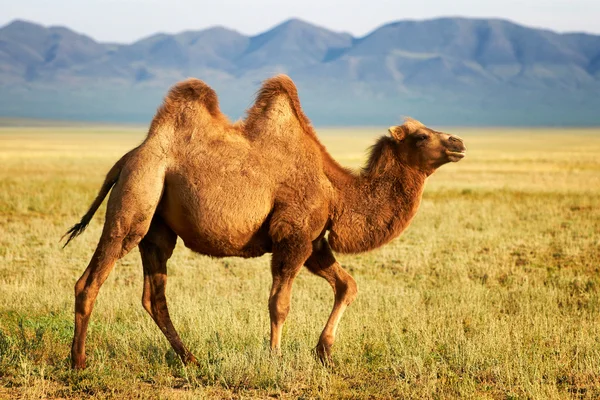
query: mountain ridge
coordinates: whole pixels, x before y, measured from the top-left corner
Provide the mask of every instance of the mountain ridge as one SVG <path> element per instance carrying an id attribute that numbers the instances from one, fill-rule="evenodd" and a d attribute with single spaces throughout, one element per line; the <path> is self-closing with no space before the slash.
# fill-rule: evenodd
<path id="1" fill-rule="evenodd" d="M 149 117 L 170 85 L 189 76 L 195 76 L 216 87 L 225 110 L 238 115 L 248 104 L 260 81 L 276 73 L 287 73 L 297 82 L 304 105 L 314 113 L 319 123 L 343 123 L 346 119 L 370 125 L 377 115 L 384 117 L 407 113 L 393 107 L 404 108 L 445 124 L 450 116 L 467 115 L 471 121 L 494 122 L 504 116 L 508 123 L 571 124 L 568 110 L 574 110 L 584 124 L 600 124 L 596 106 L 600 109 L 600 36 L 584 33 L 558 33 L 550 30 L 530 28 L 502 19 L 444 17 L 425 20 L 401 20 L 387 23 L 360 37 L 327 29 L 296 18 L 289 19 L 259 34 L 250 36 L 222 26 L 215 26 L 200 30 L 187 30 L 175 34 L 157 33 L 128 44 L 102 43 L 64 27 L 47 27 L 18 19 L 0 28 L 0 112 L 6 116 L 51 116 L 99 119 L 135 120 Z M 532 108 L 531 116 L 524 115 L 518 108 L 525 106 Z M 114 96 L 129 100 L 123 104 L 114 101 Z M 54 105 L 42 100 L 46 97 L 54 99 Z M 94 103 L 92 92 L 100 103 Z"/>

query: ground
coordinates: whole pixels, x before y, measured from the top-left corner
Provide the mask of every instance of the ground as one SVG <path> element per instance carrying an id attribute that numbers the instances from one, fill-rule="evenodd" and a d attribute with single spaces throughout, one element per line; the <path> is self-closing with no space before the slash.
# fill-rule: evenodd
<path id="1" fill-rule="evenodd" d="M 69 350 L 73 327 L 73 285 L 86 266 L 101 232 L 103 210 L 96 216 L 85 233 L 63 251 L 59 237 L 85 213 L 111 164 L 143 138 L 144 128 L 100 126 L 0 128 L 0 398 L 416 398 L 484 398 L 496 399 L 600 398 L 600 131 L 591 129 L 446 129 L 463 137 L 468 147 L 467 159 L 441 168 L 428 182 L 419 213 L 404 235 L 381 249 L 365 254 L 338 257 L 358 282 L 359 295 L 342 320 L 335 349 L 335 368 L 322 367 L 311 353 L 332 305 L 332 293 L 326 282 L 304 271 L 295 282 L 290 315 L 284 329 L 282 357 L 272 356 L 268 349 L 269 256 L 256 259 L 213 259 L 193 254 L 179 242 L 169 265 L 168 300 L 175 325 L 202 365 L 185 369 L 141 305 L 142 269 L 137 249 L 120 261 L 102 289 L 92 316 L 88 340 L 88 369 L 80 373 L 69 370 Z M 366 149 L 384 129 L 339 129 L 318 129 L 325 144 L 341 163 L 355 168 L 364 162 Z"/>

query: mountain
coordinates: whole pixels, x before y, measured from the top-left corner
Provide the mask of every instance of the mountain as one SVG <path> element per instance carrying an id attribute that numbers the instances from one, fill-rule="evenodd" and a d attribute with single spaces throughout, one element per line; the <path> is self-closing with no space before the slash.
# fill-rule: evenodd
<path id="1" fill-rule="evenodd" d="M 267 67 L 280 66 L 284 68 L 296 69 L 315 64 L 321 63 L 329 52 L 337 50 L 344 50 L 352 47 L 353 39 L 351 35 L 343 33 L 336 33 L 307 23 L 299 20 L 290 20 L 262 34 L 251 38 L 247 49 L 235 60 L 240 71 L 247 71 Z"/>
<path id="2" fill-rule="evenodd" d="M 46 28 L 32 23 L 17 20 L 0 29 L 0 47 L 1 85 L 31 81 L 42 80 L 61 70 L 67 70 L 75 66 L 87 63 L 104 56 L 111 46 L 100 44 L 87 36 L 78 34 L 68 29 L 59 27 Z"/>
<path id="3" fill-rule="evenodd" d="M 250 103 L 260 81 L 276 73 L 287 73 L 296 81 L 306 113 L 318 124 L 388 124 L 396 122 L 401 115 L 411 115 L 432 124 L 557 125 L 600 125 L 600 43 L 600 36 L 580 33 L 561 34 L 546 30 L 536 29 L 497 19 L 440 18 L 426 21 L 397 21 L 380 27 L 363 37 L 356 38 L 346 33 L 336 32 L 296 19 L 289 20 L 261 34 L 250 37 L 223 27 L 173 34 L 156 34 L 131 44 L 98 43 L 91 38 L 62 27 L 46 27 L 18 20 L 0 28 L 0 116 L 128 121 L 148 121 L 168 88 L 179 80 L 193 75 L 204 80 L 218 91 L 224 111 L 236 118 Z"/>

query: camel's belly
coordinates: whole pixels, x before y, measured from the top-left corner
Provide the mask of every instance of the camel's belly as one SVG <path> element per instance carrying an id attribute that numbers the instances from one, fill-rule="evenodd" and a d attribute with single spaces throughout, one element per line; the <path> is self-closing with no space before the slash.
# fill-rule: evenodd
<path id="1" fill-rule="evenodd" d="M 271 194 L 263 190 L 250 190 L 233 186 L 225 181 L 213 185 L 185 182 L 181 179 L 172 179 L 167 182 L 159 210 L 160 215 L 189 248 L 200 253 L 218 257 L 229 256 L 256 257 L 270 251 L 271 243 L 268 234 L 268 221 L 272 206 Z"/>

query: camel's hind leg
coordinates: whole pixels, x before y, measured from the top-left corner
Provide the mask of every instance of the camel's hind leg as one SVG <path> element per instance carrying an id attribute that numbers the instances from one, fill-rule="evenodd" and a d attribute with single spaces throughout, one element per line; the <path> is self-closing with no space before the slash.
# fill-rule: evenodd
<path id="1" fill-rule="evenodd" d="M 333 308 L 329 318 L 320 336 L 316 349 L 318 355 L 322 362 L 327 363 L 331 363 L 331 349 L 334 342 L 338 324 L 347 306 L 351 304 L 355 298 L 357 293 L 357 287 L 354 280 L 340 265 L 336 260 L 326 240 L 321 239 L 313 244 L 313 252 L 305 264 L 308 269 L 315 274 L 327 280 L 332 287 L 334 292 L 335 299 Z"/>
<path id="2" fill-rule="evenodd" d="M 99 243 L 87 268 L 75 286 L 75 327 L 71 353 L 72 368 L 80 369 L 85 368 L 85 343 L 89 319 L 99 290 L 111 271 L 116 261 L 124 256 L 142 240 L 148 230 L 153 215 L 162 193 L 164 178 L 164 170 L 158 167 L 149 169 L 147 164 L 143 169 L 137 169 L 134 161 L 132 170 L 128 171 L 124 169 L 119 180 L 113 189 L 108 202 L 104 228 Z M 143 160 L 148 164 L 150 160 Z"/>
<path id="3" fill-rule="evenodd" d="M 184 345 L 172 323 L 166 301 L 165 291 L 167 280 L 167 262 L 171 255 L 176 244 L 176 234 L 164 223 L 160 217 L 155 216 L 148 232 L 139 245 L 144 271 L 144 286 L 142 298 L 142 305 L 154 320 L 184 364 L 191 363 L 197 363 L 196 359 Z"/>

